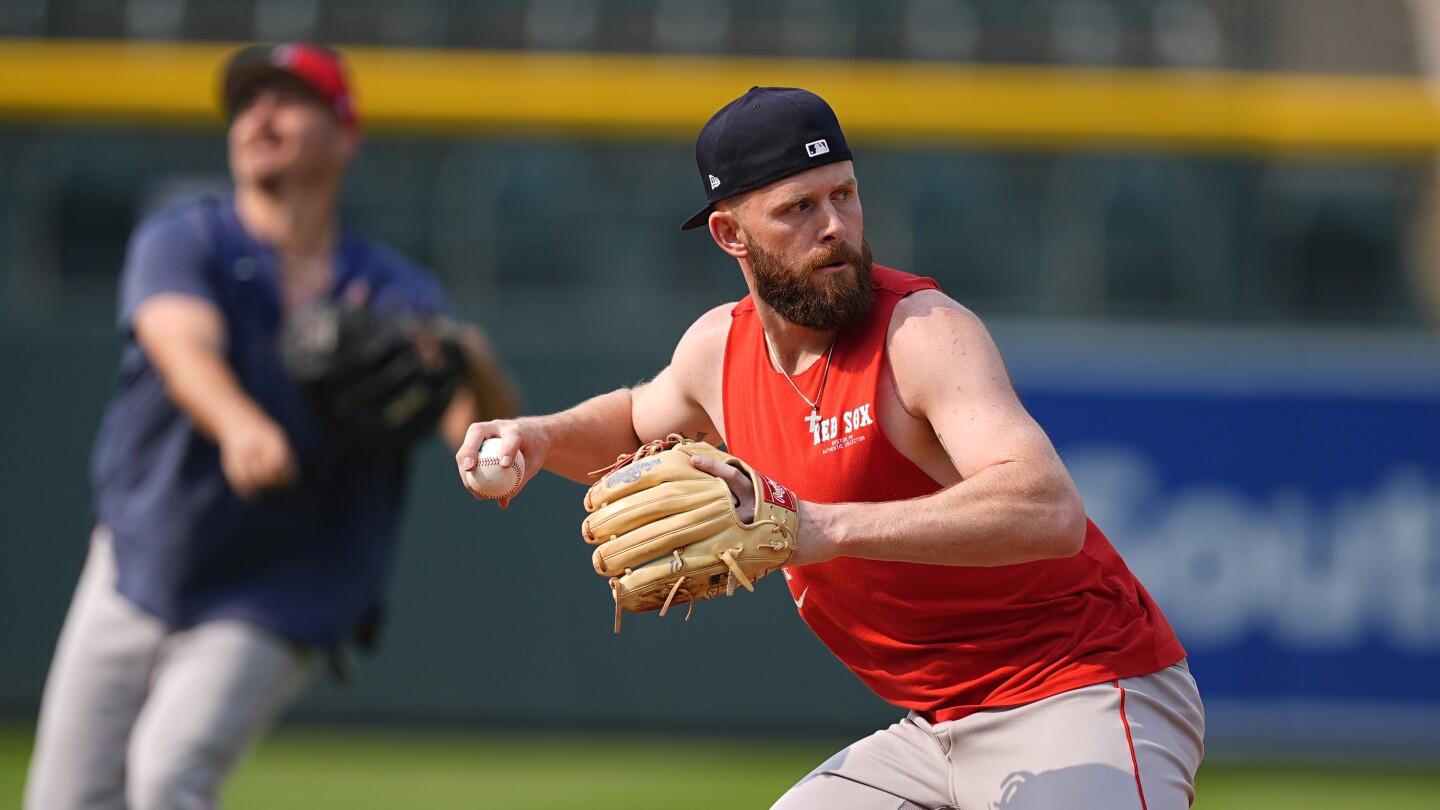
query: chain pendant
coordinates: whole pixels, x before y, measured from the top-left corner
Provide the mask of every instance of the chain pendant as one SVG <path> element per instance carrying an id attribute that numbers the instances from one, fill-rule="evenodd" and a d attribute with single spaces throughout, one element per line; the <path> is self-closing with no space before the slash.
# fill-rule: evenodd
<path id="1" fill-rule="evenodd" d="M 781 366 L 766 336 L 766 349 L 774 366 L 779 370 L 796 393 L 811 409 L 810 414 L 804 418 L 809 429 L 816 434 L 818 443 L 819 425 L 823 421 L 819 413 L 819 403 L 822 397 L 835 344 L 835 337 L 831 342 L 825 353 L 825 361 L 815 399 L 813 401 L 802 392 L 788 372 Z"/>

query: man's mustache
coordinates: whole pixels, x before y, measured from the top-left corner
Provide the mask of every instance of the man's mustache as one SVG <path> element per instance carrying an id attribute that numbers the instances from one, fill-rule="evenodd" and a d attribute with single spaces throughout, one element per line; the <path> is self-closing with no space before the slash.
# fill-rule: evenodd
<path id="1" fill-rule="evenodd" d="M 857 267 L 861 261 L 861 253 L 848 245 L 839 244 L 832 247 L 823 255 L 812 262 L 807 269 L 812 272 L 816 271 L 825 266 L 839 262 L 844 262 Z"/>

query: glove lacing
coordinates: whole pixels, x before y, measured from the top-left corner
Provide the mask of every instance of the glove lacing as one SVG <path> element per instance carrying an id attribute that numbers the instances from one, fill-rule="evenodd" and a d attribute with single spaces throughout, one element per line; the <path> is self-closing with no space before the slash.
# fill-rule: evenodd
<path id="1" fill-rule="evenodd" d="M 618 455 L 616 461 L 607 467 L 592 471 L 588 473 L 591 477 L 607 475 L 636 460 L 656 454 L 688 440 L 684 435 L 672 433 L 661 439 L 657 439 L 642 445 L 636 450 L 630 453 L 623 453 Z"/>

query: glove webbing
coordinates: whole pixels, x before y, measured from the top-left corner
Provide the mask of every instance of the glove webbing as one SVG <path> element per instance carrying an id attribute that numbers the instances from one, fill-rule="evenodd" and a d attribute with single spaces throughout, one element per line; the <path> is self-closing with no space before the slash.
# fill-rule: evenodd
<path id="1" fill-rule="evenodd" d="M 746 590 L 753 593 L 755 589 L 752 581 L 744 572 L 734 557 L 736 553 L 743 551 L 743 546 L 721 552 L 717 557 L 727 566 L 726 597 L 733 596 L 737 579 Z M 683 587 L 687 577 L 681 574 L 671 587 L 663 604 L 658 613 L 661 618 L 666 615 L 677 594 L 682 591 L 691 596 Z M 615 603 L 614 634 L 620 634 L 622 613 L 618 600 L 619 577 L 612 577 L 609 581 Z M 768 523 L 784 536 L 788 535 L 788 530 L 775 519 L 767 519 L 753 524 Z M 677 573 L 683 571 L 684 562 L 679 549 L 671 551 L 674 556 Z M 693 614 L 696 599 L 690 598 L 684 622 L 689 620 Z M 765 544 L 775 550 L 784 549 L 784 543 L 776 541 L 771 541 Z M 626 568 L 624 575 L 632 574 L 632 569 Z"/>

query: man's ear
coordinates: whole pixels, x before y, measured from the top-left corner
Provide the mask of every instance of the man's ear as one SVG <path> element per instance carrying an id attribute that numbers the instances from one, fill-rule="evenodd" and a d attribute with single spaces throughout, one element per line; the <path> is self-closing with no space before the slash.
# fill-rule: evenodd
<path id="1" fill-rule="evenodd" d="M 710 214 L 708 225 L 712 238 L 720 249 L 735 258 L 742 259 L 749 257 L 749 250 L 739 220 L 734 209 L 717 210 Z"/>

